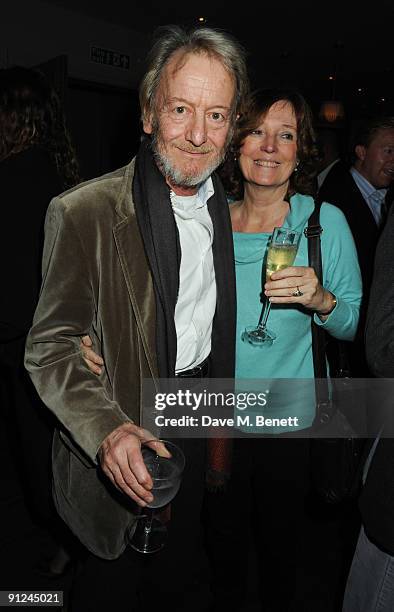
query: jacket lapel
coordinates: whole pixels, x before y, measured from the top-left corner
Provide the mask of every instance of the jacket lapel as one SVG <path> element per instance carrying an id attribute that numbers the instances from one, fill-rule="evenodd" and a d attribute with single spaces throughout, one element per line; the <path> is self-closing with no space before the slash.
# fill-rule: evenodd
<path id="1" fill-rule="evenodd" d="M 134 160 L 126 169 L 118 200 L 117 213 L 123 219 L 113 227 L 113 233 L 122 270 L 138 328 L 151 372 L 153 377 L 157 377 L 156 340 L 156 318 L 155 295 L 151 271 L 147 259 L 136 217 L 131 194 L 131 188 L 134 166 Z"/>
<path id="2" fill-rule="evenodd" d="M 136 319 L 137 326 L 140 332 L 152 376 L 157 377 L 156 352 L 156 347 L 155 343 L 156 329 L 155 298 L 152 279 L 146 258 L 135 216 L 131 216 L 116 226 L 113 231 L 120 261 L 130 299 Z"/>

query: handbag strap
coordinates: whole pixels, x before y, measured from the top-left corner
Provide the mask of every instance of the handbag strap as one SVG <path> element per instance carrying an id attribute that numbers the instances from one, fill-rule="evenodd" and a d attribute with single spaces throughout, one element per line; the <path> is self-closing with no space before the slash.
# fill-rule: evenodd
<path id="1" fill-rule="evenodd" d="M 324 424 L 330 421 L 335 410 L 330 399 L 329 389 L 327 375 L 326 352 L 326 345 L 325 332 L 323 328 L 315 323 L 312 315 L 311 320 L 312 347 L 315 381 L 316 403 L 316 415 L 314 424 Z M 308 254 L 309 266 L 314 268 L 317 277 L 321 285 L 323 285 L 322 260 L 321 253 L 321 233 L 324 231 L 320 224 L 320 209 L 322 203 L 320 199 L 316 199 L 314 209 L 308 220 L 308 226 L 305 228 L 304 233 L 308 240 Z"/>

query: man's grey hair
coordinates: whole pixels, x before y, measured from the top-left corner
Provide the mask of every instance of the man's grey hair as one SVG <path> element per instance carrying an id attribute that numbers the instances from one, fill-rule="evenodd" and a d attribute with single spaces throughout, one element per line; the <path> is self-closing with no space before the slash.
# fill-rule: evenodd
<path id="1" fill-rule="evenodd" d="M 181 49 L 186 53 L 204 54 L 219 60 L 233 78 L 235 83 L 235 95 L 232 110 L 232 120 L 234 120 L 237 114 L 241 114 L 249 89 L 249 85 L 245 57 L 245 50 L 230 34 L 212 28 L 197 28 L 187 31 L 176 25 L 160 27 L 156 33 L 156 38 L 148 57 L 148 68 L 140 85 L 139 92 L 140 103 L 143 120 L 150 117 L 154 117 L 155 111 L 156 94 L 163 71 L 175 52 Z"/>

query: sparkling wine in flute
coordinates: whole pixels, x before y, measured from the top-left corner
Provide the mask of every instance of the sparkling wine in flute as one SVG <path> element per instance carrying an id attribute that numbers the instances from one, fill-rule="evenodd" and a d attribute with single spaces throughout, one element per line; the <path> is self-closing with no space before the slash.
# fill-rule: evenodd
<path id="1" fill-rule="evenodd" d="M 274 229 L 268 249 L 266 264 L 266 281 L 270 280 L 273 273 L 293 265 L 296 255 L 300 238 L 300 233 L 291 229 L 279 227 Z M 271 346 L 276 338 L 276 334 L 271 330 L 267 329 L 267 321 L 271 306 L 270 300 L 265 300 L 257 326 L 247 326 L 244 330 L 241 337 L 243 341 L 248 343 L 253 346 L 264 347 Z"/>
<path id="2" fill-rule="evenodd" d="M 270 281 L 271 275 L 278 271 L 293 265 L 297 251 L 297 244 L 285 245 L 278 245 L 274 244 L 269 247 L 267 256 L 266 269 L 266 280 Z"/>

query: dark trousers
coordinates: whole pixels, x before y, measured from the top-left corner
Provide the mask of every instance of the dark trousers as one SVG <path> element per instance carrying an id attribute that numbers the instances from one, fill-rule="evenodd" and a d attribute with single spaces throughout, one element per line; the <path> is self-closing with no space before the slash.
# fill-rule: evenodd
<path id="1" fill-rule="evenodd" d="M 71 612 L 92 612 L 114 610 L 118 612 L 147 612 L 167 609 L 176 612 L 203 612 L 209 609 L 211 601 L 208 573 L 208 561 L 204 550 L 202 532 L 201 513 L 204 491 L 205 455 L 205 440 L 173 440 L 183 448 L 186 458 L 186 464 L 181 487 L 175 499 L 171 504 L 171 518 L 168 528 L 168 537 L 165 547 L 160 551 L 151 555 L 143 555 L 128 548 L 117 560 L 105 561 L 91 554 L 87 555 L 76 577 L 71 596 Z"/>
<path id="2" fill-rule="evenodd" d="M 234 440 L 233 470 L 229 486 L 224 494 L 206 494 L 205 517 L 207 525 L 207 541 L 213 569 L 213 589 L 215 597 L 215 611 L 240 612 L 250 583 L 250 542 L 254 548 L 256 563 L 252 587 L 264 612 L 314 612 L 339 611 L 341 567 L 343 553 L 341 528 L 342 516 L 323 515 L 327 509 L 313 507 L 310 489 L 309 440 L 276 438 Z"/>

